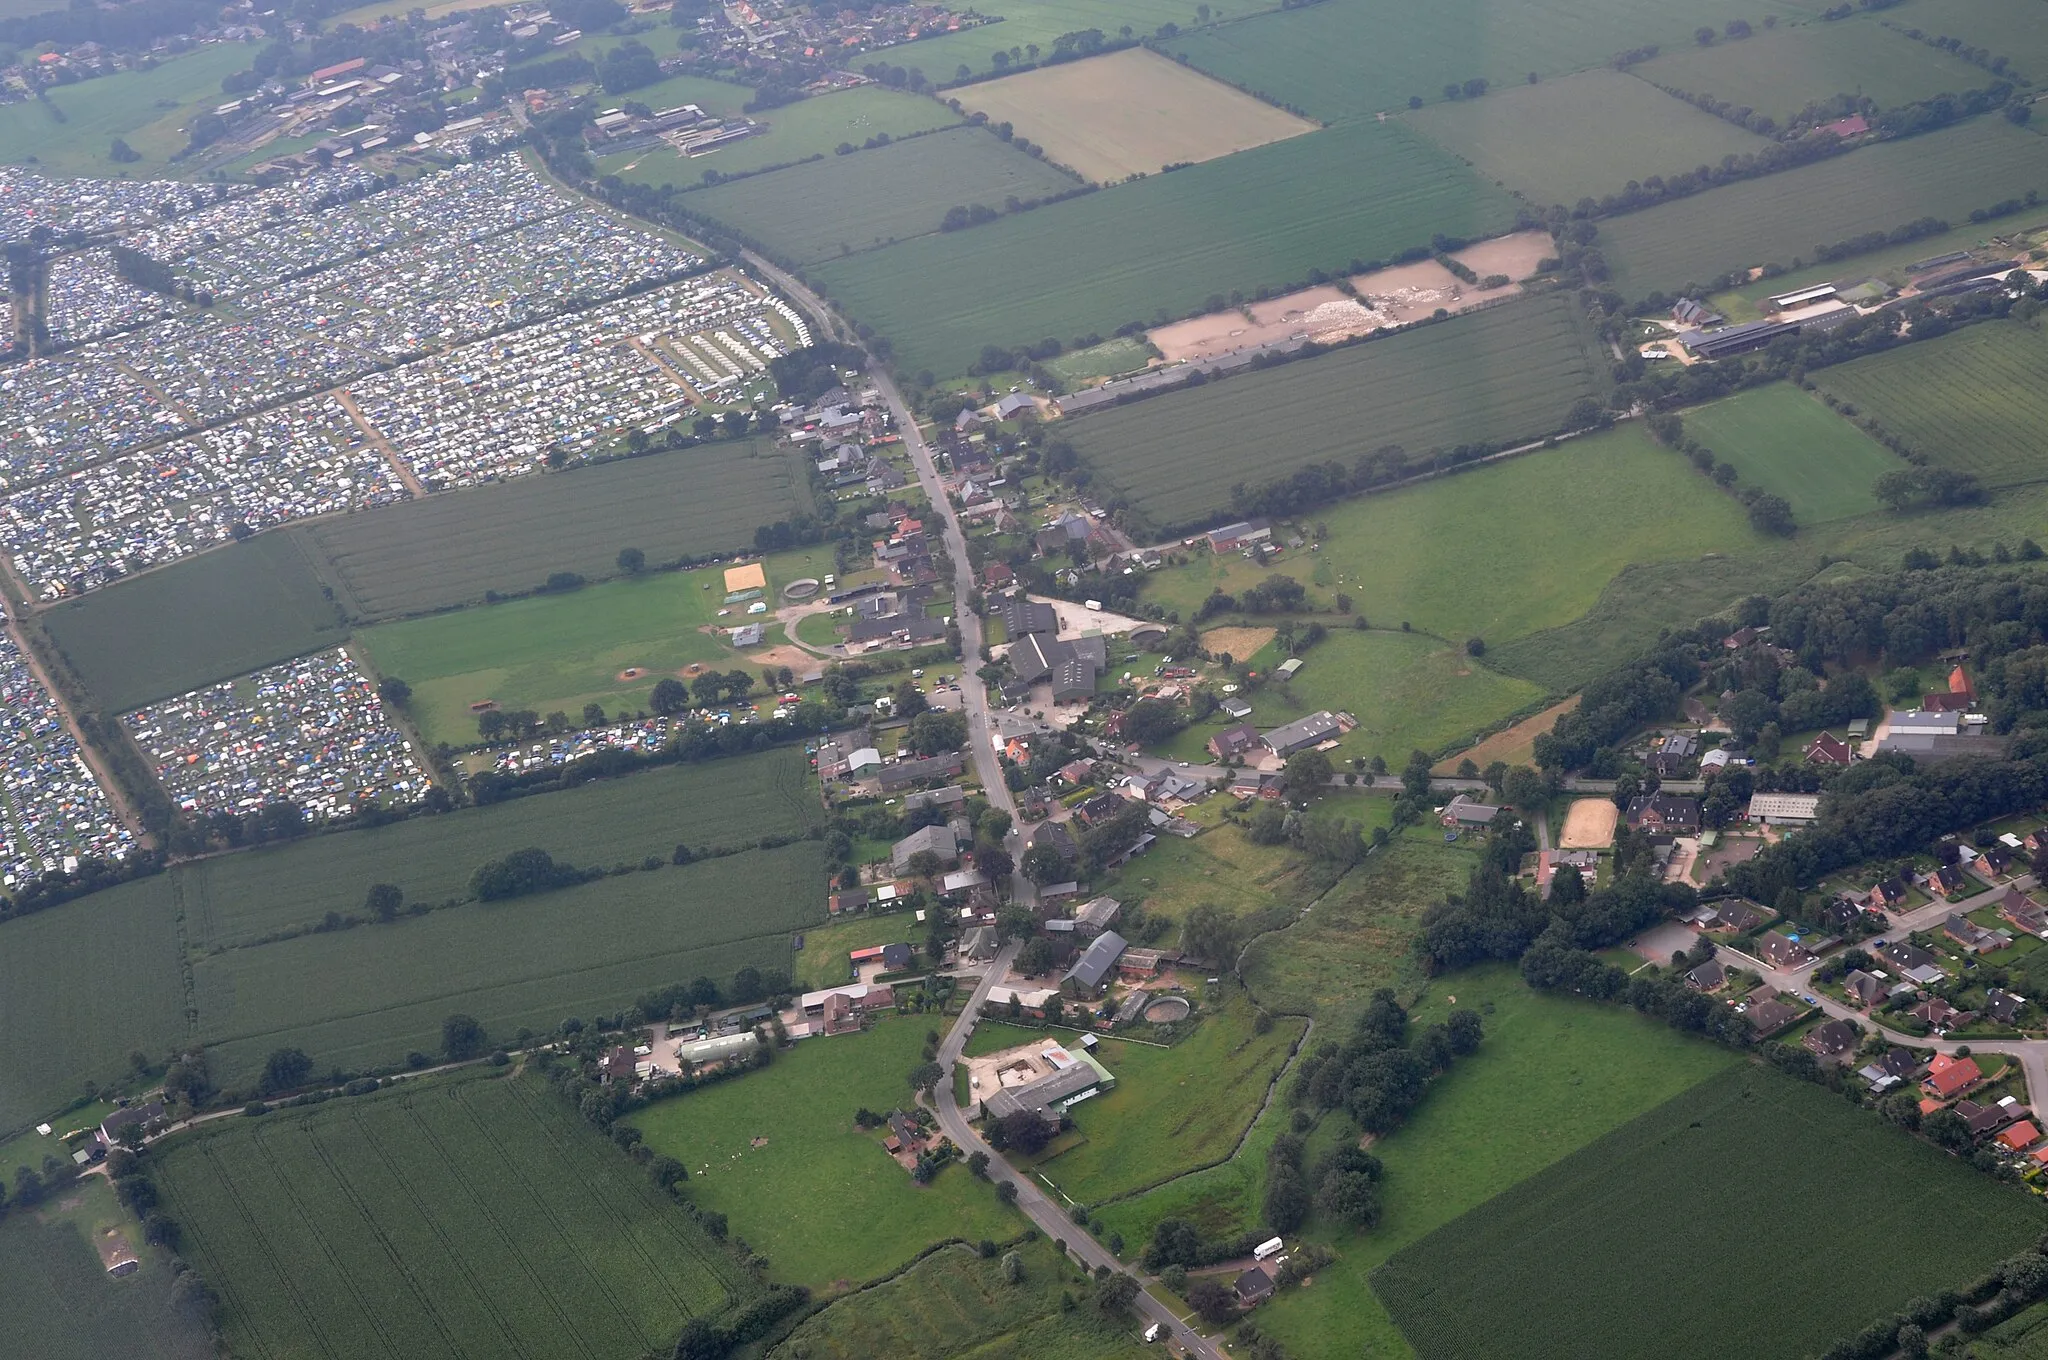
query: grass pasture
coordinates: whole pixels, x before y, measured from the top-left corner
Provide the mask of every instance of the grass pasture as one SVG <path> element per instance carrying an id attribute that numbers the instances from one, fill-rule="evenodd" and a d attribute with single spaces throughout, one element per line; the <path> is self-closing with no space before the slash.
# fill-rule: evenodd
<path id="1" fill-rule="evenodd" d="M 1798 170 L 1794 181 L 1775 175 L 1733 184 L 1602 223 L 1599 239 L 1617 288 L 1631 298 L 1655 289 L 1672 290 L 1740 268 L 1775 263 L 1786 266 L 1810 257 L 1817 244 L 1827 244 L 1931 216 L 1954 222 L 1964 220 L 1970 211 L 2034 189 L 2048 190 L 2048 140 L 1997 118 L 1982 118 L 1919 136 L 1863 148 Z M 1857 261 L 1852 257 L 1835 266 L 1844 276 L 1854 276 Z"/>
<path id="2" fill-rule="evenodd" d="M 986 344 L 1015 345 L 1113 331 L 1130 321 L 1162 321 L 1195 311 L 1230 292 L 1297 282 L 1315 268 L 1335 270 L 1425 243 L 1436 232 L 1477 239 L 1507 230 L 1513 219 L 1510 201 L 1402 125 L 1327 129 L 956 232 L 934 235 L 815 267 L 812 280 L 864 322 L 892 338 L 899 366 L 947 375 L 962 372 Z"/>
<path id="3" fill-rule="evenodd" d="M 1632 68 L 1634 73 L 1659 86 L 1745 105 L 1784 123 L 1810 103 L 1847 93 L 1872 98 L 1883 109 L 1945 93 L 1985 86 L 1994 78 L 1962 59 L 1907 38 L 1867 16 L 1850 20 L 1756 31 L 1752 37 L 1701 47 L 1693 43 L 1669 46 L 1658 58 Z M 1677 169 L 1687 164 L 1682 156 L 1669 164 Z"/>
<path id="4" fill-rule="evenodd" d="M 232 43 L 210 43 L 144 71 L 128 71 L 50 90 L 46 102 L 31 100 L 0 107 L 0 160 L 12 163 L 36 162 L 40 169 L 62 175 L 145 178 L 173 175 L 172 157 L 188 143 L 184 129 L 191 118 L 221 103 L 220 80 L 251 65 L 256 47 Z M 142 159 L 124 167 L 108 158 L 114 137 L 124 138 Z"/>
<path id="5" fill-rule="evenodd" d="M 1001 213 L 1007 199 L 1041 199 L 1076 187 L 1074 180 L 980 128 L 963 127 L 905 140 L 880 148 L 746 178 L 694 194 L 685 202 L 689 210 L 725 224 L 780 257 L 803 264 L 884 246 L 936 231 L 950 207 L 983 204 Z M 834 205 L 829 215 L 814 211 L 821 201 Z"/>
<path id="6" fill-rule="evenodd" d="M 755 1290 L 736 1260 L 538 1077 L 469 1077 L 411 1083 L 391 1092 L 212 1125 L 168 1144 L 156 1158 L 158 1183 L 185 1232 L 184 1250 L 224 1299 L 224 1330 L 236 1353 L 276 1360 L 335 1355 L 396 1360 L 471 1354 L 478 1344 L 509 1355 L 630 1355 L 668 1347 L 689 1317 L 717 1315 Z"/>
<path id="7" fill-rule="evenodd" d="M 510 593 L 534 589 L 553 572 L 568 570 L 596 581 L 617 574 L 616 555 L 624 546 L 640 547 L 651 564 L 738 550 L 752 543 L 755 527 L 810 510 L 809 471 L 799 450 L 752 439 L 723 442 L 427 497 L 365 514 L 323 520 L 287 532 L 302 534 L 311 555 L 352 613 L 361 619 L 386 619 L 474 602 L 491 590 Z"/>
<path id="8" fill-rule="evenodd" d="M 2039 83 L 2048 73 L 2048 30 L 2019 18 L 2029 12 L 2022 8 L 2016 12 L 2010 0 L 1916 0 L 1909 14 L 1886 17 L 1886 25 L 1902 31 L 1916 28 L 1927 34 L 1958 37 L 1967 45 L 1986 48 L 1994 54 L 2006 56 L 2018 71 Z"/>
<path id="9" fill-rule="evenodd" d="M 989 1186 L 958 1165 L 946 1168 L 927 1186 L 919 1188 L 882 1148 L 882 1134 L 857 1130 L 852 1117 L 863 1106 L 881 1113 L 909 1103 L 906 1075 L 920 1063 L 928 1017 L 888 1018 L 865 1033 L 801 1042 L 765 1070 L 658 1103 L 633 1115 L 649 1146 L 682 1160 L 690 1170 L 689 1197 L 702 1208 L 727 1213 L 732 1231 L 769 1259 L 771 1279 L 807 1285 L 820 1294 L 834 1292 L 896 1271 L 933 1243 L 948 1237 L 1006 1239 L 1026 1226 L 1021 1215 L 1000 1205 Z"/>
<path id="10" fill-rule="evenodd" d="M 1737 468 L 1743 486 L 1755 485 L 1787 499 L 1799 524 L 1819 523 L 1875 511 L 1879 505 L 1870 489 L 1878 477 L 1905 466 L 1897 456 L 1817 398 L 1785 382 L 1687 410 L 1683 416 L 1688 434 L 1713 449 L 1717 458 Z"/>
<path id="11" fill-rule="evenodd" d="M 623 179 L 658 186 L 669 182 L 685 188 L 704 182 L 707 172 L 722 176 L 747 175 L 770 166 L 787 166 L 814 156 L 831 156 L 841 143 L 860 145 L 879 134 L 899 138 L 952 126 L 961 119 L 939 101 L 871 84 L 801 100 L 753 115 L 768 130 L 695 158 L 684 157 L 665 147 L 600 160 L 599 172 L 618 174 Z"/>
<path id="12" fill-rule="evenodd" d="M 1373 1276 L 1373 1286 L 1420 1357 L 1612 1357 L 1637 1353 L 1646 1318 L 1656 1318 L 1659 1354 L 1674 1357 L 1811 1355 L 1907 1299 L 1973 1279 L 1998 1259 L 2034 1242 L 2040 1213 L 2029 1198 L 1813 1086 L 1746 1064 L 1698 1086 L 1399 1252 Z M 1773 1204 L 1766 1225 L 1754 1203 L 1698 1170 L 1707 1166 L 1797 1168 L 1802 1192 Z M 1828 1289 L 1785 1291 L 1784 1282 L 1810 1267 L 1812 1244 L 1826 1237 L 1841 1268 Z M 1714 1261 L 1720 1287 L 1701 1291 L 1696 1273 L 1702 1261 Z M 1774 1291 L 1780 1305 L 1765 1311 L 1747 1306 L 1762 1291 Z M 1900 1253 L 1890 1245 L 1909 1237 L 1917 1249 Z"/>
<path id="13" fill-rule="evenodd" d="M 1668 95 L 1633 76 L 1600 67 L 1558 80 L 1509 86 L 1482 99 L 1441 102 L 1405 115 L 1409 123 L 1439 146 L 1471 164 L 1482 176 L 1500 183 L 1537 204 L 1574 204 L 1583 196 L 1598 197 L 1618 191 L 1630 180 L 1721 161 L 1725 155 L 1753 153 L 1767 145 L 1766 140 Z"/>
<path id="14" fill-rule="evenodd" d="M 1316 125 L 1145 49 L 1135 48 L 968 86 L 960 96 L 964 108 L 985 113 L 991 124 L 1011 122 L 1020 133 L 1044 147 L 1049 158 L 1098 184 L 1156 172 L 1168 165 L 1202 162 L 1315 130 Z"/>
<path id="15" fill-rule="evenodd" d="M 1942 337 L 1818 372 L 1814 379 L 1821 389 L 1870 415 L 1942 466 L 1973 473 L 1991 487 L 2043 479 L 2042 430 L 2048 426 L 2048 332 L 2009 321 L 1973 325 Z"/>
<path id="16" fill-rule="evenodd" d="M 1185 0 L 1021 0 L 1001 6 L 1000 22 L 927 38 L 889 52 L 893 64 L 923 71 L 932 80 L 950 80 L 959 77 L 962 65 L 973 75 L 993 71 L 992 53 L 1003 50 L 1016 61 L 1030 60 L 1033 44 L 1048 54 L 1059 35 L 1095 28 L 1113 40 L 1127 24 L 1135 35 L 1148 35 L 1168 21 L 1186 28 L 1200 22 L 1196 8 Z M 1276 7 L 1268 0 L 1246 0 L 1212 7 L 1213 20 Z"/>
<path id="17" fill-rule="evenodd" d="M 108 712 L 121 712 L 317 650 L 333 647 L 347 638 L 344 623 L 295 535 L 273 533 L 211 551 L 59 604 L 40 615 L 43 626 L 72 667 Z"/>
<path id="18" fill-rule="evenodd" d="M 1416 453 L 1463 443 L 1542 437 L 1558 428 L 1574 401 L 1598 392 L 1603 377 L 1569 298 L 1553 295 L 1510 304 L 1335 351 L 1077 418 L 1068 433 L 1084 460 L 1154 524 L 1171 530 L 1204 523 L 1227 511 L 1234 483 L 1274 481 L 1306 465 L 1336 460 L 1344 463 L 1392 443 Z"/>

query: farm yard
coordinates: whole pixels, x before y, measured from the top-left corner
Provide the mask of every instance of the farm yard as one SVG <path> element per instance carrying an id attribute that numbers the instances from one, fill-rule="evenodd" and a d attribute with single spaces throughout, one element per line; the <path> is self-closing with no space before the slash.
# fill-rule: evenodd
<path id="1" fill-rule="evenodd" d="M 966 109 L 986 114 L 990 124 L 1013 123 L 1018 133 L 1043 146 L 1049 158 L 1095 183 L 1105 183 L 1216 158 L 1312 131 L 1316 125 L 1140 47 L 1066 63 L 967 87 L 960 100 Z"/>
<path id="2" fill-rule="evenodd" d="M 1872 417 L 1939 466 L 1972 473 L 1991 486 L 2038 481 L 2043 474 L 2041 432 L 2048 419 L 2048 337 L 2037 327 L 2009 321 L 1973 326 L 1937 339 L 1817 372 L 1813 379 L 1822 391 L 1855 407 L 1860 415 Z"/>
<path id="3" fill-rule="evenodd" d="M 768 130 L 697 157 L 683 157 L 667 147 L 601 159 L 598 172 L 657 187 L 671 183 L 684 188 L 830 155 L 844 142 L 858 146 L 875 137 L 903 138 L 958 124 L 959 116 L 935 99 L 868 85 L 789 103 L 755 116 Z"/>
<path id="4" fill-rule="evenodd" d="M 167 1206 L 185 1228 L 185 1251 L 224 1299 L 223 1330 L 236 1353 L 281 1360 L 302 1356 L 411 1357 L 487 1343 L 507 1354 L 626 1355 L 666 1346 L 691 1316 L 715 1317 L 756 1292 L 737 1260 L 537 1076 L 469 1077 L 411 1082 L 399 1090 L 200 1129 L 167 1145 L 154 1162 Z"/>
<path id="5" fill-rule="evenodd" d="M 1416 129 L 1446 151 L 1470 163 L 1480 175 L 1499 182 L 1536 205 L 1568 204 L 1617 192 L 1629 181 L 1720 162 L 1725 155 L 1753 154 L 1768 145 L 1767 141 L 1668 95 L 1632 75 L 1597 68 L 1557 80 L 1510 86 L 1481 99 L 1439 102 L 1403 116 Z"/>
<path id="6" fill-rule="evenodd" d="M 1697 1086 L 1393 1255 L 1371 1283 L 1420 1357 L 1558 1357 L 1630 1351 L 1646 1316 L 1658 1319 L 1659 1353 L 1676 1357 L 1793 1357 L 1815 1353 L 1907 1299 L 1959 1285 L 2037 1239 L 2040 1213 L 2030 1198 L 1810 1085 L 1747 1064 Z M 1797 1166 L 1802 1193 L 1776 1206 L 1763 1232 L 1753 1205 L 1697 1171 L 1702 1166 Z M 1784 1292 L 1783 1281 L 1803 1268 L 1822 1236 L 1839 1264 L 1831 1288 Z M 1700 1261 L 1716 1261 L 1723 1288 L 1698 1290 L 1695 1271 Z M 1750 1306 L 1760 1291 L 1774 1291 L 1780 1305 L 1764 1311 Z M 1905 1237 L 1916 1244 L 1910 1252 L 1891 1249 Z"/>
<path id="7" fill-rule="evenodd" d="M 1132 321 L 1163 321 L 1220 304 L 1229 292 L 1299 283 L 1314 269 L 1337 271 L 1427 243 L 1434 232 L 1474 239 L 1506 231 L 1514 219 L 1510 201 L 1399 124 L 1323 130 L 957 232 L 927 237 L 815 267 L 811 278 L 854 316 L 893 339 L 898 366 L 946 375 L 963 372 L 986 344 L 1010 346 L 1112 331 Z"/>
<path id="8" fill-rule="evenodd" d="M 1715 278 L 1730 270 L 1775 263 L 1785 267 L 1811 256 L 1816 246 L 1893 228 L 1928 216 L 1959 223 L 1973 210 L 2036 189 L 2048 191 L 2048 140 L 1996 118 L 1975 120 L 1910 138 L 1882 143 L 1801 168 L 1793 181 L 1777 175 L 1732 184 L 1604 222 L 1598 235 L 1616 287 L 1631 297 Z M 1837 268 L 1854 271 L 1853 256 Z"/>
<path id="9" fill-rule="evenodd" d="M 1277 481 L 1301 467 L 1335 460 L 1344 463 L 1391 444 L 1417 455 L 1463 443 L 1536 439 L 1557 431 L 1575 400 L 1597 394 L 1604 378 L 1569 299 L 1559 295 L 1515 303 L 1366 343 L 1075 419 L 1068 435 L 1086 463 L 1156 525 L 1175 530 L 1211 521 L 1229 508 L 1230 488 L 1247 479 L 1246 450 L 1258 449 L 1257 482 Z"/>
<path id="10" fill-rule="evenodd" d="M 982 128 L 957 128 L 892 143 L 888 146 L 754 176 L 692 194 L 682 206 L 751 240 L 776 257 L 802 264 L 886 246 L 894 242 L 939 231 L 949 209 L 980 204 L 1002 213 L 1008 200 L 1037 200 L 1079 187 L 1074 179 L 1010 146 Z M 821 201 L 834 205 L 830 215 L 813 211 Z"/>
<path id="11" fill-rule="evenodd" d="M 1717 459 L 1736 468 L 1742 486 L 1756 486 L 1787 499 L 1798 524 L 1815 524 L 1875 511 L 1879 505 L 1870 488 L 1879 477 L 1905 466 L 1899 457 L 1811 395 L 1788 383 L 1778 383 L 1683 412 L 1686 435 L 1712 448 Z"/>

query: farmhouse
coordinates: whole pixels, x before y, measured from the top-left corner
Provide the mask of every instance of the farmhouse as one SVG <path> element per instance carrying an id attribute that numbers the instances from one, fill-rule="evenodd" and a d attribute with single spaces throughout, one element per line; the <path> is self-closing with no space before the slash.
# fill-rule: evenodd
<path id="1" fill-rule="evenodd" d="M 1452 799 L 1440 812 L 1440 824 L 1447 828 L 1469 829 L 1488 827 L 1503 809 L 1489 805 L 1461 793 Z"/>
<path id="2" fill-rule="evenodd" d="M 983 1100 L 983 1110 L 990 1118 L 999 1120 L 1018 1113 L 1034 1113 L 1054 1125 L 1060 1117 L 1058 1112 L 1116 1085 L 1114 1076 L 1091 1054 L 1055 1046 L 1043 1050 L 1038 1057 L 1053 1070 L 1017 1086 L 1004 1085 Z"/>
<path id="3" fill-rule="evenodd" d="M 144 1133 L 165 1120 L 165 1107 L 161 1100 L 142 1105 L 132 1105 L 115 1111 L 104 1120 L 97 1131 L 97 1140 L 102 1147 L 110 1148 L 117 1144 L 122 1131 L 132 1125 Z"/>
<path id="4" fill-rule="evenodd" d="M 1637 796 L 1631 800 L 1626 813 L 1627 824 L 1633 829 L 1669 834 L 1696 834 L 1701 827 L 1700 804 L 1697 799 L 1659 793 Z"/>
<path id="5" fill-rule="evenodd" d="M 961 774 L 964 768 L 964 760 L 959 752 L 951 752 L 927 758 L 899 761 L 881 766 L 877 772 L 878 783 L 884 792 L 898 792 L 929 779 L 948 778 Z"/>
<path id="6" fill-rule="evenodd" d="M 1239 551 L 1252 544 L 1269 541 L 1271 537 L 1270 523 L 1262 519 L 1247 521 L 1237 522 L 1208 532 L 1206 536 L 1212 551 L 1218 554 Z"/>
<path id="7" fill-rule="evenodd" d="M 1257 731 L 1248 724 L 1242 723 L 1225 729 L 1209 739 L 1206 745 L 1211 755 L 1219 761 L 1242 759 L 1247 753 L 1260 748 L 1261 740 Z"/>
<path id="8" fill-rule="evenodd" d="M 1328 710 L 1321 710 L 1265 733 L 1262 739 L 1270 751 L 1283 757 L 1341 735 L 1345 728 L 1338 715 Z"/>
<path id="9" fill-rule="evenodd" d="M 1127 942 L 1113 930 L 1106 930 L 1094 939 L 1062 980 L 1063 990 L 1079 996 L 1097 997 L 1102 994 L 1119 958 L 1127 949 Z"/>
<path id="10" fill-rule="evenodd" d="M 942 867 L 958 864 L 959 855 L 958 846 L 953 830 L 943 825 L 923 827 L 899 841 L 891 848 L 891 866 L 898 875 L 908 876 L 911 872 L 910 859 L 921 852 L 929 851 L 937 856 Z"/>

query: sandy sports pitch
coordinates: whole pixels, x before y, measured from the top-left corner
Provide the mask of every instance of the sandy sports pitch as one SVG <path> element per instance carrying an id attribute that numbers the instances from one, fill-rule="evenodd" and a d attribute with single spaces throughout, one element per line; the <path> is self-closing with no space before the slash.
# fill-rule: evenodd
<path id="1" fill-rule="evenodd" d="M 1581 798 L 1571 804 L 1560 840 L 1560 849 L 1603 849 L 1612 845 L 1619 819 L 1619 809 L 1609 798 Z"/>
<path id="2" fill-rule="evenodd" d="M 1317 130 L 1317 126 L 1149 50 L 1134 47 L 1103 56 L 1059 64 L 971 86 L 956 92 L 964 109 L 986 114 L 991 124 L 1010 122 L 1018 134 L 1043 147 L 1046 157 L 1096 183 L 1113 183 L 1137 173 L 1156 173 L 1169 164 L 1202 162 Z"/>
<path id="3" fill-rule="evenodd" d="M 755 562 L 724 570 L 723 574 L 726 592 L 730 594 L 752 589 L 765 589 L 767 583 L 763 563 Z"/>

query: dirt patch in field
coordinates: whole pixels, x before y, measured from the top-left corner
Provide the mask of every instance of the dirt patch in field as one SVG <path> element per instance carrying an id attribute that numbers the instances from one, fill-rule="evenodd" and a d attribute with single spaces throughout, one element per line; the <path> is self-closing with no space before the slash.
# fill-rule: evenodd
<path id="1" fill-rule="evenodd" d="M 1551 238 L 1546 232 L 1528 231 L 1486 240 L 1456 252 L 1453 256 L 1483 278 L 1496 274 L 1504 274 L 1517 282 L 1538 273 L 1538 266 L 1555 249 Z"/>
<path id="2" fill-rule="evenodd" d="M 762 666 L 789 667 L 800 678 L 803 672 L 819 666 L 820 658 L 797 647 L 789 645 L 779 645 L 762 652 L 748 654 L 749 662 Z"/>
<path id="3" fill-rule="evenodd" d="M 1274 639 L 1277 630 L 1270 627 L 1234 626 L 1210 629 L 1201 634 L 1202 647 L 1212 655 L 1226 653 L 1241 661 L 1249 658 Z"/>
<path id="4" fill-rule="evenodd" d="M 1576 708 L 1580 699 L 1575 696 L 1486 738 L 1467 750 L 1457 753 L 1437 766 L 1433 773 L 1449 776 L 1468 758 L 1482 770 L 1496 760 L 1512 765 L 1533 763 L 1533 744 L 1536 738 L 1551 731 L 1560 717 Z"/>
<path id="5" fill-rule="evenodd" d="M 620 683 L 628 683 L 636 681 L 644 677 L 648 672 L 642 667 L 628 667 L 616 673 L 615 680 Z"/>
<path id="6" fill-rule="evenodd" d="M 1572 802 L 1560 840 L 1560 849 L 1602 849 L 1612 845 L 1619 817 L 1619 809 L 1609 798 L 1584 798 Z"/>

